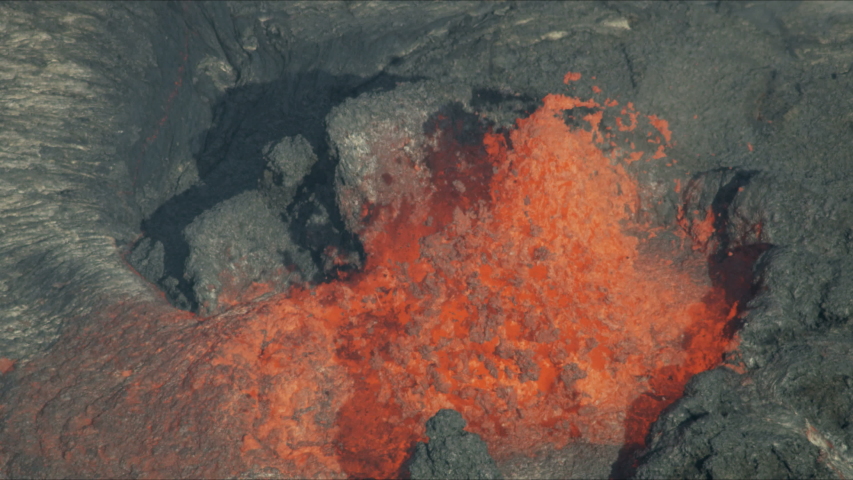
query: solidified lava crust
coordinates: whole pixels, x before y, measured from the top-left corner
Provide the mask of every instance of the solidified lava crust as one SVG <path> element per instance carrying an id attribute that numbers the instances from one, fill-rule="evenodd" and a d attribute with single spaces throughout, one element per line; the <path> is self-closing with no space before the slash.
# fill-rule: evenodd
<path id="1" fill-rule="evenodd" d="M 707 244 L 715 231 L 713 210 L 697 223 L 681 219 L 668 231 L 637 221 L 641 189 L 624 168 L 644 155 L 628 151 L 608 156 L 601 151 L 613 134 L 599 128 L 603 110 L 617 106 L 550 94 L 541 108 L 505 133 L 437 114 L 427 132 L 431 147 L 422 160 L 401 154 L 389 159 L 380 179 L 401 194 L 387 205 L 363 205 L 360 236 L 368 259 L 363 269 L 329 283 L 295 290 L 206 319 L 160 307 L 157 316 L 137 305 L 102 314 L 81 331 L 69 333 L 43 361 L 60 365 L 73 359 L 84 367 L 76 376 L 43 376 L 28 384 L 32 408 L 22 405 L 10 428 L 38 433 L 24 440 L 15 464 L 24 471 L 37 461 L 45 471 L 87 476 L 220 476 L 264 468 L 289 477 L 398 477 L 414 443 L 425 440 L 424 422 L 443 407 L 458 410 L 468 423 L 468 430 L 481 435 L 496 459 L 579 441 L 617 445 L 639 445 L 658 414 L 680 396 L 685 383 L 695 374 L 714 367 L 737 342 L 731 327 L 744 298 L 708 276 Z M 671 136 L 664 120 L 650 116 L 660 148 L 648 161 L 660 161 Z M 617 123 L 621 131 L 635 128 L 638 114 L 628 107 Z M 585 111 L 585 128 L 569 127 L 563 113 Z M 51 415 L 70 412 L 70 420 L 58 423 Z M 666 233 L 673 242 L 650 242 Z M 93 391 L 110 393 L 91 399 Z M 753 261 L 754 252 L 739 252 Z"/>

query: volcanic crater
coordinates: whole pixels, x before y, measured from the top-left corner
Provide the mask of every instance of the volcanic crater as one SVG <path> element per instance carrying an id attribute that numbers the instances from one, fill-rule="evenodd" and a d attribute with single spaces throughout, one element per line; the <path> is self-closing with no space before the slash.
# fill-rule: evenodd
<path id="1" fill-rule="evenodd" d="M 50 137 L 58 147 L 14 137 L 0 164 L 15 187 L 3 202 L 5 271 L 18 272 L 2 353 L 0 472 L 10 477 L 423 478 L 470 471 L 477 477 L 614 477 L 849 476 L 851 363 L 849 353 L 851 218 L 843 153 L 826 145 L 814 166 L 780 146 L 779 136 L 816 123 L 819 83 L 839 80 L 839 72 L 815 77 L 799 62 L 800 80 L 745 67 L 782 48 L 775 32 L 753 11 L 685 4 L 649 7 L 603 4 L 308 4 L 131 5 L 124 10 L 101 5 L 3 6 L 15 30 L 61 31 L 85 45 L 77 58 L 47 32 L 7 56 L 20 72 L 61 64 L 63 77 L 22 73 L 10 79 L 21 92 L 39 91 L 38 82 L 59 82 L 72 110 L 100 120 L 77 120 L 79 138 Z M 717 49 L 701 58 L 716 80 L 746 97 L 716 98 L 707 78 L 693 76 L 650 45 L 664 45 L 655 27 L 662 24 L 678 59 L 695 59 L 694 49 Z M 78 80 L 112 73 L 129 48 L 141 48 L 121 78 L 89 98 L 75 96 Z M 140 47 L 92 35 L 87 23 L 104 21 L 120 40 L 131 26 L 147 32 Z M 33 94 L 31 109 L 54 122 L 56 104 Z M 807 13 L 768 9 L 793 30 Z M 722 27 L 736 39 L 714 44 L 704 37 Z M 726 60 L 749 39 L 750 60 Z M 575 19 L 568 31 L 558 30 L 553 16 Z M 36 60 L 34 50 L 53 51 L 54 63 Z M 467 446 L 457 453 L 440 450 L 455 440 Z M 711 126 L 700 115 L 729 122 Z M 402 24 L 383 23 L 393 13 Z"/>

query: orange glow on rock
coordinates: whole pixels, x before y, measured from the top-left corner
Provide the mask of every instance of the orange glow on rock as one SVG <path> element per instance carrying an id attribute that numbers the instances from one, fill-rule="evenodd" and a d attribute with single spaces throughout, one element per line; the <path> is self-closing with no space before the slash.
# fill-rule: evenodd
<path id="1" fill-rule="evenodd" d="M 664 137 L 666 143 L 669 144 L 671 140 L 671 131 L 669 130 L 668 123 L 666 120 L 661 119 L 655 115 L 649 115 L 648 117 L 651 123 Z"/>
<path id="2" fill-rule="evenodd" d="M 5 374 L 10 372 L 14 370 L 15 365 L 15 361 L 11 359 L 7 358 L 0 357 L 0 374 Z"/>
<path id="3" fill-rule="evenodd" d="M 580 80 L 582 76 L 580 73 L 572 72 L 567 72 L 564 76 L 563 81 L 566 85 L 567 84 L 571 82 Z"/>
<path id="4" fill-rule="evenodd" d="M 438 116 L 433 148 L 422 165 L 395 157 L 383 160 L 430 173 L 393 176 L 399 197 L 387 205 L 364 205 L 361 237 L 368 256 L 365 268 L 343 280 L 273 298 L 243 314 L 243 326 L 220 350 L 213 365 L 240 365 L 266 387 L 259 400 L 264 407 L 256 415 L 254 431 L 243 438 L 243 455 L 259 455 L 266 448 L 266 463 L 285 461 L 295 476 L 340 470 L 353 477 L 397 477 L 413 443 L 424 439 L 424 421 L 442 408 L 457 408 L 498 459 L 552 445 L 556 449 L 576 440 L 609 444 L 641 444 L 651 422 L 678 397 L 691 376 L 717 365 L 733 340 L 723 331 L 735 310 L 721 290 L 711 287 L 703 257 L 673 267 L 672 252 L 656 251 L 642 240 L 652 229 L 634 222 L 639 187 L 622 166 L 638 157 L 629 153 L 620 162 L 606 158 L 599 149 L 601 112 L 584 117 L 591 129 L 570 129 L 562 119 L 562 111 L 579 107 L 602 109 L 596 102 L 549 94 L 542 107 L 506 135 L 486 132 L 479 143 L 457 141 L 458 125 Z M 707 242 L 714 225 L 711 211 L 704 222 L 693 229 L 697 243 Z M 665 121 L 649 117 L 668 143 L 670 134 Z M 629 103 L 630 128 L 636 126 L 636 114 Z"/>

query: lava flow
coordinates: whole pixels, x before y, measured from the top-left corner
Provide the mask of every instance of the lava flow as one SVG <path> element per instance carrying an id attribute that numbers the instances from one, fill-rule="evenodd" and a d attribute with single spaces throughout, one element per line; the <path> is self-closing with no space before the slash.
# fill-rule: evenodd
<path id="1" fill-rule="evenodd" d="M 482 435 L 496 459 L 550 445 L 558 448 L 576 440 L 610 444 L 641 443 L 649 425 L 679 394 L 690 376 L 717 365 L 732 340 L 722 331 L 735 312 L 723 295 L 701 279 L 702 262 L 677 268 L 664 256 L 644 250 L 640 235 L 626 233 L 650 228 L 634 222 L 638 188 L 619 162 L 607 158 L 601 152 L 600 111 L 585 117 L 591 129 L 568 128 L 562 112 L 578 108 L 604 108 L 594 102 L 550 94 L 536 113 L 519 121 L 510 134 L 483 133 L 481 143 L 460 140 L 462 127 L 443 115 L 435 119 L 434 148 L 422 163 L 388 158 L 382 181 L 401 195 L 388 205 L 362 207 L 362 239 L 369 259 L 363 271 L 336 282 L 294 292 L 262 307 L 268 320 L 245 332 L 216 362 L 255 362 L 258 374 L 274 375 L 286 369 L 288 381 L 270 388 L 263 400 L 270 410 L 245 447 L 247 454 L 263 445 L 274 450 L 280 458 L 301 459 L 300 464 L 331 462 L 354 477 L 396 477 L 413 443 L 423 438 L 423 422 L 443 407 L 461 411 L 471 431 Z"/>
<path id="2" fill-rule="evenodd" d="M 198 324 L 188 313 L 164 314 L 164 307 L 104 316 L 65 336 L 44 361 L 32 362 L 25 373 L 32 376 L 10 421 L 6 430 L 23 432 L 17 463 L 29 458 L 68 476 L 214 476 L 272 467 L 276 475 L 303 477 L 397 477 L 413 445 L 424 438 L 424 422 L 442 408 L 455 408 L 467 421 L 469 430 L 482 436 L 496 460 L 580 441 L 616 445 L 641 444 L 652 421 L 680 395 L 689 377 L 719 364 L 723 353 L 734 345 L 729 325 L 737 312 L 737 303 L 709 280 L 707 263 L 690 241 L 707 241 L 711 234 L 698 226 L 682 236 L 687 248 L 652 247 L 653 228 L 638 222 L 640 188 L 623 167 L 643 154 L 601 149 L 612 141 L 600 127 L 603 111 L 617 106 L 550 94 L 539 109 L 507 132 L 471 131 L 470 125 L 449 115 L 436 115 L 426 133 L 430 147 L 423 157 L 412 158 L 386 144 L 374 146 L 387 154 L 375 176 L 394 199 L 380 204 L 362 204 L 359 232 L 368 258 L 363 269 L 331 282 L 242 306 Z M 661 147 L 670 140 L 664 120 L 649 116 Z M 630 107 L 622 110 L 631 125 L 617 121 L 618 131 L 635 128 L 638 116 Z M 584 127 L 568 126 L 565 116 L 578 114 Z M 64 365 L 64 374 L 55 374 L 53 365 Z"/>

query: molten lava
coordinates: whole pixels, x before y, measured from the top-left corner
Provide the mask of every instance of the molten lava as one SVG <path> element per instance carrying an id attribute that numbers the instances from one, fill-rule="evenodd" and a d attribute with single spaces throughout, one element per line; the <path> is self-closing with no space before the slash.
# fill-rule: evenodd
<path id="1" fill-rule="evenodd" d="M 671 135 L 665 121 L 653 116 L 644 121 L 629 103 L 611 130 L 600 127 L 604 114 L 617 106 L 550 94 L 538 110 L 506 133 L 479 130 L 451 115 L 436 115 L 425 130 L 427 150 L 414 158 L 403 152 L 406 139 L 373 140 L 379 166 L 371 185 L 382 185 L 382 202 L 361 205 L 360 236 L 368 257 L 364 268 L 339 280 L 234 308 L 207 320 L 150 300 L 128 300 L 73 324 L 47 355 L 20 368 L 21 387 L 0 410 L 6 413 L 4 435 L 21 440 L 0 445 L 0 461 L 12 476 L 31 476 L 35 464 L 46 477 L 237 477 L 249 471 L 296 477 L 397 477 L 413 445 L 424 437 L 424 422 L 442 408 L 457 409 L 498 459 L 580 441 L 621 445 L 641 444 L 652 421 L 679 396 L 690 376 L 716 366 L 733 341 L 732 321 L 746 298 L 715 285 L 727 281 L 749 290 L 748 270 L 726 270 L 725 259 L 754 259 L 760 250 L 736 252 L 710 267 L 705 257 L 716 227 L 715 214 L 680 210 L 672 233 L 637 222 L 643 192 L 622 166 L 641 159 L 660 159 Z M 639 122 L 654 128 L 647 138 L 654 153 L 619 148 Z M 0 370 L 12 369 L 8 361 L 0 361 Z"/>
<path id="2" fill-rule="evenodd" d="M 547 444 L 559 448 L 575 440 L 610 444 L 641 443 L 652 420 L 679 395 L 690 376 L 716 366 L 732 341 L 723 331 L 737 310 L 707 281 L 707 268 L 700 258 L 674 266 L 671 252 L 654 251 L 644 243 L 651 227 L 636 223 L 638 187 L 622 166 L 639 158 L 635 153 L 608 159 L 599 148 L 608 136 L 599 129 L 603 108 L 599 103 L 550 94 L 536 113 L 519 121 L 509 134 L 483 133 L 481 143 L 462 138 L 461 127 L 442 115 L 436 118 L 431 150 L 423 163 L 398 156 L 384 159 L 383 184 L 401 193 L 389 205 L 363 205 L 361 238 L 368 256 L 364 270 L 334 282 L 273 299 L 243 315 L 243 327 L 224 345 L 213 364 L 237 366 L 263 388 L 244 392 L 258 403 L 252 430 L 243 437 L 243 451 L 249 463 L 286 461 L 292 475 L 339 471 L 355 477 L 396 477 L 413 443 L 423 439 L 425 420 L 442 408 L 458 409 L 499 460 L 514 452 L 531 453 Z M 598 112 L 585 115 L 589 129 L 568 128 L 562 113 L 581 107 Z M 648 117 L 668 144 L 670 133 L 664 120 Z M 618 121 L 620 129 L 633 129 L 638 116 L 629 106 L 630 127 Z"/>

